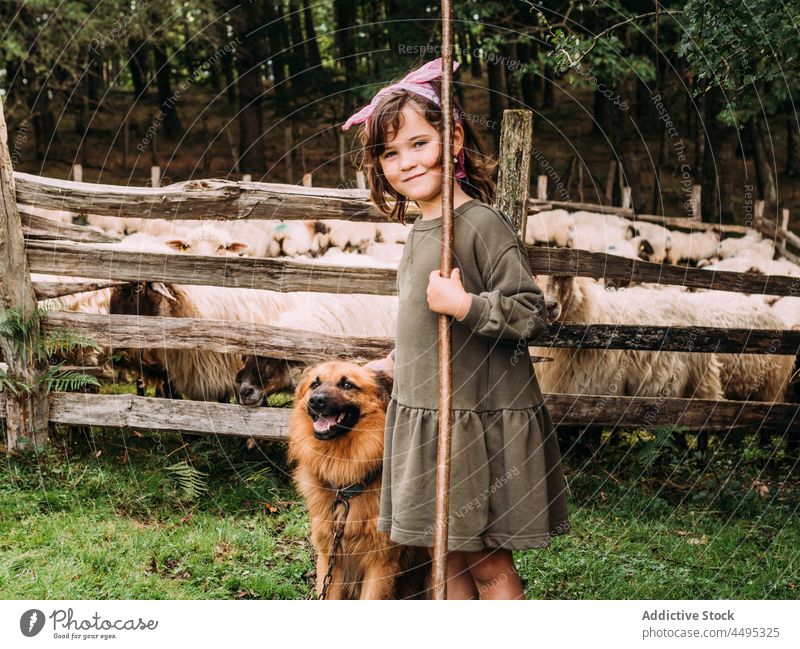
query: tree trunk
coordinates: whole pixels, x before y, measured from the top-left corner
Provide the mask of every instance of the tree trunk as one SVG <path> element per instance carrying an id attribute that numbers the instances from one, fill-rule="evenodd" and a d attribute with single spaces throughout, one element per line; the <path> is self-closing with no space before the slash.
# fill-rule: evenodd
<path id="1" fill-rule="evenodd" d="M 790 112 L 787 116 L 787 159 L 785 172 L 788 176 L 793 177 L 800 175 L 800 125 L 798 125 L 798 120 L 797 115 L 794 110 L 790 108 Z"/>
<path id="2" fill-rule="evenodd" d="M 523 101 L 522 96 L 522 90 L 520 80 L 516 73 L 516 65 L 507 67 L 505 62 L 500 64 L 503 66 L 506 82 L 508 101 L 509 105 L 513 108 L 520 108 L 519 103 Z M 501 49 L 501 53 L 505 61 L 511 62 L 515 64 L 519 59 L 518 48 L 516 42 L 510 42 Z"/>
<path id="3" fill-rule="evenodd" d="M 554 104 L 554 75 L 552 67 L 545 63 L 544 80 L 544 90 L 543 95 L 542 108 L 551 108 Z"/>
<path id="4" fill-rule="evenodd" d="M 321 66 L 321 56 L 313 19 L 313 13 L 309 4 L 308 0 L 303 0 L 303 10 L 305 31 L 307 40 L 308 50 L 308 61 L 310 66 L 318 67 Z"/>
<path id="5" fill-rule="evenodd" d="M 103 92 L 102 67 L 102 62 L 99 53 L 90 50 L 86 72 L 87 94 L 90 110 L 96 110 L 98 106 L 100 98 Z"/>
<path id="6" fill-rule="evenodd" d="M 500 125 L 502 121 L 503 111 L 508 107 L 506 95 L 507 86 L 504 67 L 500 63 L 487 59 L 489 101 L 490 105 L 490 119 L 493 124 L 492 129 L 495 141 L 495 150 L 499 149 L 500 131 Z"/>
<path id="7" fill-rule="evenodd" d="M 241 173 L 263 174 L 266 168 L 265 151 L 263 136 L 263 121 L 262 104 L 263 88 L 261 74 L 261 63 L 264 59 L 262 45 L 263 31 L 251 29 L 252 25 L 261 24 L 261 16 L 258 6 L 248 3 L 242 5 L 236 13 L 236 32 L 241 40 L 236 50 L 236 62 L 238 82 L 239 112 L 239 168 Z"/>
<path id="8" fill-rule="evenodd" d="M 628 111 L 616 110 L 611 111 L 611 119 L 614 123 L 612 134 L 614 145 L 614 149 L 618 154 L 621 167 L 620 171 L 623 184 L 630 188 L 632 205 L 636 211 L 644 211 L 644 199 L 641 180 L 642 168 L 638 147 L 637 133 L 631 122 L 636 112 L 636 98 L 635 79 L 634 75 L 629 75 L 618 85 L 620 100 L 625 102 L 631 107 Z"/>
<path id="9" fill-rule="evenodd" d="M 705 152 L 703 168 L 703 185 L 702 189 L 703 215 L 708 214 L 712 223 L 730 224 L 734 222 L 733 202 L 736 164 L 737 164 L 736 153 L 738 138 L 737 130 L 718 121 L 716 117 L 725 106 L 725 100 L 721 91 L 715 88 L 707 93 L 705 104 L 705 123 L 708 134 L 708 140 L 712 147 Z"/>
<path id="10" fill-rule="evenodd" d="M 456 39 L 456 45 L 455 43 L 456 50 L 454 54 L 456 59 L 459 63 L 459 69 L 462 69 L 468 65 L 468 48 L 466 35 L 464 29 L 456 29 L 455 33 Z"/>
<path id="11" fill-rule="evenodd" d="M 521 83 L 522 97 L 526 107 L 532 109 L 537 106 L 536 95 L 536 67 L 534 62 L 535 54 L 534 46 L 521 43 L 518 47 L 518 53 L 522 62 L 525 66 L 525 70 L 522 76 Z"/>
<path id="12" fill-rule="evenodd" d="M 154 48 L 154 56 L 156 71 L 156 79 L 160 109 L 164 114 L 163 123 L 165 135 L 172 137 L 176 136 L 182 129 L 177 110 L 178 98 L 173 96 L 171 85 L 171 72 L 165 44 L 156 41 Z"/>
<path id="13" fill-rule="evenodd" d="M 702 126 L 704 122 L 703 118 L 705 111 L 705 96 L 701 95 L 697 101 L 697 106 L 690 112 L 693 116 L 691 134 L 692 141 L 695 143 L 694 154 L 694 164 L 692 170 L 694 184 L 699 184 L 705 186 L 704 177 L 704 165 L 706 145 L 706 134 Z M 703 208 L 705 211 L 707 201 L 703 200 Z"/>
<path id="14" fill-rule="evenodd" d="M 148 71 L 147 58 L 149 47 L 145 42 L 129 39 L 129 51 L 128 64 L 134 89 L 134 98 L 137 99 L 145 96 L 147 91 Z"/>
<path id="15" fill-rule="evenodd" d="M 480 45 L 478 40 L 472 32 L 468 31 L 467 36 L 469 41 L 470 55 L 470 69 L 473 80 L 481 79 L 483 72 L 479 49 Z"/>
<path id="16" fill-rule="evenodd" d="M 602 135 L 607 131 L 608 110 L 608 99 L 596 88 L 593 92 L 593 117 L 592 134 Z"/>
<path id="17" fill-rule="evenodd" d="M 340 59 L 340 64 L 345 70 L 345 87 L 352 87 L 356 84 L 357 68 L 357 63 L 355 55 L 355 13 L 354 6 L 347 0 L 334 0 L 334 16 L 337 32 L 337 48 Z M 352 93 L 345 93 L 343 110 L 345 115 L 350 115 L 354 108 Z"/>
<path id="18" fill-rule="evenodd" d="M 764 139 L 762 122 L 761 118 L 753 118 L 747 125 L 752 151 L 759 197 L 768 203 L 773 204 L 777 201 L 777 196 L 774 172 Z"/>
<path id="19" fill-rule="evenodd" d="M 298 3 L 294 0 L 290 0 L 289 5 L 289 19 L 291 38 L 291 46 L 289 50 L 290 71 L 293 78 L 292 85 L 295 86 L 302 84 L 302 77 L 303 73 L 307 68 L 307 59 L 305 51 L 304 38 L 302 30 L 301 13 Z"/>
<path id="20" fill-rule="evenodd" d="M 272 3 L 265 3 L 266 19 L 269 25 L 268 30 L 268 37 L 274 84 L 273 88 L 275 97 L 280 101 L 276 104 L 280 107 L 282 99 L 287 92 L 286 57 L 285 53 L 287 48 L 285 25 L 282 15 Z M 280 108 L 276 111 L 280 114 Z"/>

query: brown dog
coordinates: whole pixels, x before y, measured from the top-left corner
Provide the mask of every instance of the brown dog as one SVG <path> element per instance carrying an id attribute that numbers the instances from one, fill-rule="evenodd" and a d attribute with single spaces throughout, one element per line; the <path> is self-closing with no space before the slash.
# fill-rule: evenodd
<path id="1" fill-rule="evenodd" d="M 326 594 L 327 599 L 401 599 L 426 597 L 430 567 L 430 557 L 426 548 L 398 545 L 376 527 L 379 514 L 385 414 L 393 383 L 387 375 L 352 363 L 333 361 L 307 368 L 300 377 L 290 424 L 289 456 L 297 463 L 294 478 L 300 492 L 304 496 L 311 520 L 311 537 L 317 552 L 317 594 L 321 594 L 329 569 L 333 539 L 333 519 L 340 521 L 347 507 L 348 511 Z M 333 512 L 338 490 L 346 504 L 340 500 Z"/>

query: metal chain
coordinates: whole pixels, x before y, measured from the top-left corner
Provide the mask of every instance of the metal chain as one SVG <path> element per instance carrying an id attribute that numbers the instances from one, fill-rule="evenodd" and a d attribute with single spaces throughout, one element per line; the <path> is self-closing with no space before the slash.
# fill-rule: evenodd
<path id="1" fill-rule="evenodd" d="M 332 506 L 333 520 L 332 528 L 333 534 L 332 548 L 329 556 L 328 569 L 323 581 L 323 586 L 318 598 L 320 601 L 326 599 L 328 590 L 332 579 L 332 574 L 336 561 L 336 554 L 344 533 L 346 521 L 349 511 L 349 503 L 347 499 L 339 496 L 337 492 L 337 496 Z M 336 512 L 337 506 L 340 502 L 344 504 L 344 514 L 338 522 L 336 519 Z"/>

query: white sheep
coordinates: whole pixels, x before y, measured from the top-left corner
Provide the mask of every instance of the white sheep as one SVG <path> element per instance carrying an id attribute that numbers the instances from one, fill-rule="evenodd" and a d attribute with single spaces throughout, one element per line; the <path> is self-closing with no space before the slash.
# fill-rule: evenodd
<path id="1" fill-rule="evenodd" d="M 556 209 L 527 215 L 525 238 L 526 244 L 532 245 L 536 243 L 543 243 L 554 244 L 560 247 L 566 247 L 569 236 L 569 228 L 575 224 L 575 220 L 570 213 L 562 209 Z"/>
<path id="2" fill-rule="evenodd" d="M 772 310 L 783 322 L 787 328 L 792 329 L 800 326 L 800 297 L 786 296 L 775 300 L 772 304 Z"/>
<path id="3" fill-rule="evenodd" d="M 220 222 L 217 227 L 226 231 L 232 239 L 247 243 L 248 247 L 243 256 L 262 258 L 275 257 L 281 255 L 281 248 L 280 241 L 276 239 L 275 229 L 281 221 L 276 220 L 245 220 L 241 221 L 232 221 Z"/>
<path id="4" fill-rule="evenodd" d="M 350 252 L 344 251 L 337 247 L 330 247 L 325 253 L 318 257 L 314 258 L 302 257 L 284 257 L 288 261 L 318 265 L 352 266 L 376 268 L 397 268 L 398 263 L 379 260 L 368 255 L 355 252 Z"/>
<path id="5" fill-rule="evenodd" d="M 396 267 L 399 263 L 403 253 L 404 244 L 396 243 L 391 243 L 373 242 L 368 244 L 364 252 L 365 255 L 375 260 L 391 264 Z"/>
<path id="6" fill-rule="evenodd" d="M 669 230 L 657 224 L 641 221 L 636 221 L 630 225 L 627 236 L 630 239 L 640 236 L 647 240 L 653 252 L 649 256 L 649 260 L 656 263 L 672 263 L 675 261 L 672 256 L 671 252 L 672 244 L 672 235 Z"/>
<path id="7" fill-rule="evenodd" d="M 377 240 L 379 224 L 370 222 L 359 222 L 346 220 L 332 219 L 323 221 L 330 231 L 328 232 L 330 245 L 346 250 L 361 250 L 369 243 Z"/>
<path id="8" fill-rule="evenodd" d="M 761 258 L 757 256 L 753 258 L 747 255 L 747 251 L 742 251 L 735 256 L 720 260 L 715 263 L 704 266 L 703 269 L 710 271 L 723 271 L 743 273 L 746 272 L 755 272 L 770 275 L 778 275 L 800 277 L 800 267 L 785 259 L 778 259 L 774 260 Z"/>
<path id="9" fill-rule="evenodd" d="M 307 292 L 286 292 L 188 285 L 166 285 L 158 283 L 148 283 L 135 286 L 115 287 L 112 299 L 112 312 L 166 317 L 212 319 L 230 322 L 270 324 L 305 330 L 370 335 L 393 335 L 396 318 L 396 298 L 392 296 L 347 295 Z M 151 368 L 162 367 L 167 373 L 177 393 L 194 400 L 226 400 L 235 393 L 237 372 L 243 363 L 243 355 L 194 349 L 159 349 L 155 357 L 149 356 Z"/>
<path id="10" fill-rule="evenodd" d="M 291 256 L 304 255 L 316 256 L 325 250 L 328 244 L 329 234 L 319 221 L 280 221 L 273 229 L 275 240 L 280 243 L 283 255 Z"/>
<path id="11" fill-rule="evenodd" d="M 683 261 L 697 262 L 703 260 L 708 260 L 717 256 L 720 243 L 719 234 L 712 230 L 685 232 L 670 230 L 670 236 L 671 244 L 669 257 L 677 263 Z"/>
<path id="12" fill-rule="evenodd" d="M 536 373 L 543 391 L 574 394 L 594 394 L 618 396 L 686 397 L 717 400 L 722 398 L 719 361 L 715 354 L 646 351 L 558 348 L 535 348 L 531 349 L 535 355 L 553 357 L 553 362 L 536 364 Z M 631 324 L 642 323 L 678 326 L 684 324 L 682 315 L 673 309 L 671 300 L 664 300 L 660 293 L 639 287 L 611 292 L 587 278 L 550 277 L 540 284 L 548 295 L 560 304 L 560 313 L 555 317 L 558 322 L 597 324 Z"/>
<path id="13" fill-rule="evenodd" d="M 408 234 L 410 233 L 412 226 L 408 224 L 393 223 L 387 222 L 377 223 L 377 240 L 383 243 L 395 243 L 404 244 L 407 240 Z"/>
<path id="14" fill-rule="evenodd" d="M 748 249 L 762 241 L 763 237 L 759 232 L 750 229 L 744 236 L 740 237 L 729 236 L 723 239 L 720 243 L 718 256 L 723 259 L 733 256 L 742 250 Z"/>

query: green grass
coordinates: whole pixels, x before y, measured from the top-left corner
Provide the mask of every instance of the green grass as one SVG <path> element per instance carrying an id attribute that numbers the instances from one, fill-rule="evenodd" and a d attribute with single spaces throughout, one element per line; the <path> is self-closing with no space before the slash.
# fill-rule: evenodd
<path id="1" fill-rule="evenodd" d="M 283 443 L 248 448 L 243 440 L 206 438 L 186 443 L 177 435 L 94 430 L 56 436 L 53 450 L 37 459 L 0 455 L 0 598 L 31 598 L 309 598 L 313 595 L 314 565 L 306 509 L 290 483 Z M 528 598 L 603 599 L 646 598 L 796 598 L 800 589 L 800 530 L 797 513 L 800 482 L 796 463 L 781 452 L 759 450 L 755 439 L 746 436 L 722 446 L 714 438 L 706 456 L 693 450 L 684 451 L 670 443 L 670 435 L 657 431 L 656 436 L 635 432 L 586 450 L 562 438 L 565 468 L 569 480 L 572 533 L 553 539 L 549 549 L 514 552 Z M 196 482 L 189 489 L 171 467 L 183 463 L 195 470 Z"/>

